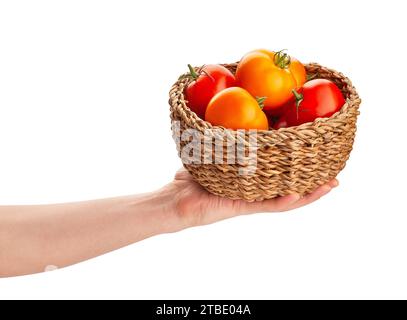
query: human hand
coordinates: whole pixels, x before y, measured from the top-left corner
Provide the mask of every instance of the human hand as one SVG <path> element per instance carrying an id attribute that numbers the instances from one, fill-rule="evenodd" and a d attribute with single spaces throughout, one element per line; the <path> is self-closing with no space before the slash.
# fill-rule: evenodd
<path id="1" fill-rule="evenodd" d="M 185 227 L 204 225 L 241 215 L 262 212 L 279 212 L 291 210 L 307 205 L 317 200 L 329 192 L 339 184 L 335 178 L 326 184 L 319 187 L 313 192 L 301 198 L 298 194 L 293 194 L 282 197 L 262 201 L 250 202 L 242 200 L 233 200 L 217 196 L 210 193 L 192 179 L 192 176 L 184 169 L 180 169 L 176 174 L 174 180 L 163 189 L 169 191 L 173 196 L 173 208 Z"/>
<path id="2" fill-rule="evenodd" d="M 184 170 L 179 170 L 172 182 L 159 190 L 143 194 L 71 203 L 23 206 L 0 206 L 0 276 L 12 276 L 42 272 L 50 266 L 64 267 L 108 252 L 159 234 L 178 231 L 190 227 L 208 224 L 221 220 L 249 213 L 287 211 L 309 204 L 329 192 L 338 182 L 334 180 L 318 188 L 312 193 L 302 198 L 297 195 L 291 195 L 264 201 L 251 203 L 241 200 L 232 200 L 211 194 L 193 180 L 190 174 Z"/>

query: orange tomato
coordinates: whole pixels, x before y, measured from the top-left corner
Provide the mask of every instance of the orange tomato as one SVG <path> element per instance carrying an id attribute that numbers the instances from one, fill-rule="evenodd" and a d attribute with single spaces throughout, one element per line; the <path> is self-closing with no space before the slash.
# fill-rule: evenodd
<path id="1" fill-rule="evenodd" d="M 300 88 L 306 81 L 306 72 L 304 66 L 297 60 L 291 57 L 282 51 L 276 52 L 260 49 L 251 52 L 245 55 L 239 63 L 236 72 L 236 77 L 238 85 L 246 90 L 255 97 L 265 97 L 264 110 L 272 110 L 277 109 L 290 100 L 293 96 L 292 90 Z"/>
<path id="2" fill-rule="evenodd" d="M 206 110 L 205 120 L 216 126 L 222 126 L 226 128 L 235 130 L 240 129 L 250 130 L 248 129 L 269 130 L 268 121 L 267 117 L 260 107 L 258 102 L 250 93 L 243 89 L 238 87 L 232 87 L 223 90 L 215 95 L 210 101 Z"/>

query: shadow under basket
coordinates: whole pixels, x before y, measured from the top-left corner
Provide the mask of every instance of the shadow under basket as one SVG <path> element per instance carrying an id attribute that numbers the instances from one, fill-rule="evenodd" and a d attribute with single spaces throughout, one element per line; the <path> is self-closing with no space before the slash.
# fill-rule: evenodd
<path id="1" fill-rule="evenodd" d="M 313 63 L 305 66 L 308 74 L 335 82 L 342 92 L 346 100 L 345 105 L 339 111 L 329 118 L 318 118 L 314 122 L 277 130 L 259 131 L 253 136 L 247 131 L 241 130 L 235 131 L 213 126 L 200 118 L 188 108 L 184 96 L 184 89 L 192 80 L 183 76 L 172 86 L 170 93 L 170 108 L 173 136 L 184 166 L 198 183 L 211 193 L 232 199 L 243 199 L 247 201 L 259 201 L 293 193 L 304 195 L 334 178 L 344 167 L 352 149 L 356 131 L 356 122 L 361 101 L 350 80 L 341 73 Z M 235 73 L 237 63 L 223 65 Z M 254 152 L 249 148 L 255 144 Z M 240 162 L 238 154 L 243 155 Z"/>

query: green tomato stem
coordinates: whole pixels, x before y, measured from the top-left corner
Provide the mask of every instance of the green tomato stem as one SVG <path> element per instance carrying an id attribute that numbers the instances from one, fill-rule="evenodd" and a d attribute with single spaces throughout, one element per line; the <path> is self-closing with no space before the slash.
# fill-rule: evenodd
<path id="1" fill-rule="evenodd" d="M 283 49 L 275 53 L 274 58 L 274 64 L 280 68 L 282 69 L 286 69 L 290 66 L 291 62 L 291 58 L 288 54 L 284 52 L 287 49 Z"/>
<path id="2" fill-rule="evenodd" d="M 295 97 L 296 101 L 296 111 L 297 121 L 299 117 L 299 107 L 302 102 L 303 102 L 304 98 L 303 94 L 298 93 L 294 88 L 292 91 Z"/>
<path id="3" fill-rule="evenodd" d="M 193 80 L 197 80 L 197 79 L 199 76 L 196 72 L 194 68 L 189 64 L 188 65 L 188 69 L 189 67 L 190 74 Z"/>
<path id="4" fill-rule="evenodd" d="M 268 97 L 258 97 L 256 96 L 255 98 L 260 108 L 263 110 L 264 107 L 264 103 L 267 98 Z"/>

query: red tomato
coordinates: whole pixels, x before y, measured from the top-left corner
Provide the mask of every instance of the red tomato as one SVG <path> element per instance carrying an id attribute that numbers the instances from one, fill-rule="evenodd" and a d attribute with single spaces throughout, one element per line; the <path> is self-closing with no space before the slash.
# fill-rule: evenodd
<path id="1" fill-rule="evenodd" d="M 263 108 L 263 110 L 268 117 L 271 118 L 277 119 L 278 118 L 285 112 L 285 105 L 282 106 L 275 109 L 267 109 Z M 294 101 L 295 101 L 295 99 L 291 99 Z"/>
<path id="2" fill-rule="evenodd" d="M 313 122 L 316 118 L 329 117 L 331 116 L 336 112 L 340 110 L 345 103 L 345 100 L 339 88 L 331 81 L 324 79 L 317 79 L 306 82 L 298 94 L 294 89 L 293 91 L 296 97 L 296 101 L 290 102 L 284 107 L 284 111 L 282 115 L 279 119 L 272 127 L 275 129 L 292 126 L 296 126 L 308 122 Z"/>
<path id="3" fill-rule="evenodd" d="M 235 76 L 226 68 L 220 65 L 207 65 L 196 72 L 189 64 L 190 74 L 194 81 L 189 84 L 186 89 L 185 92 L 188 107 L 198 115 L 202 119 L 204 119 L 207 106 L 214 95 L 226 88 L 235 86 Z"/>

